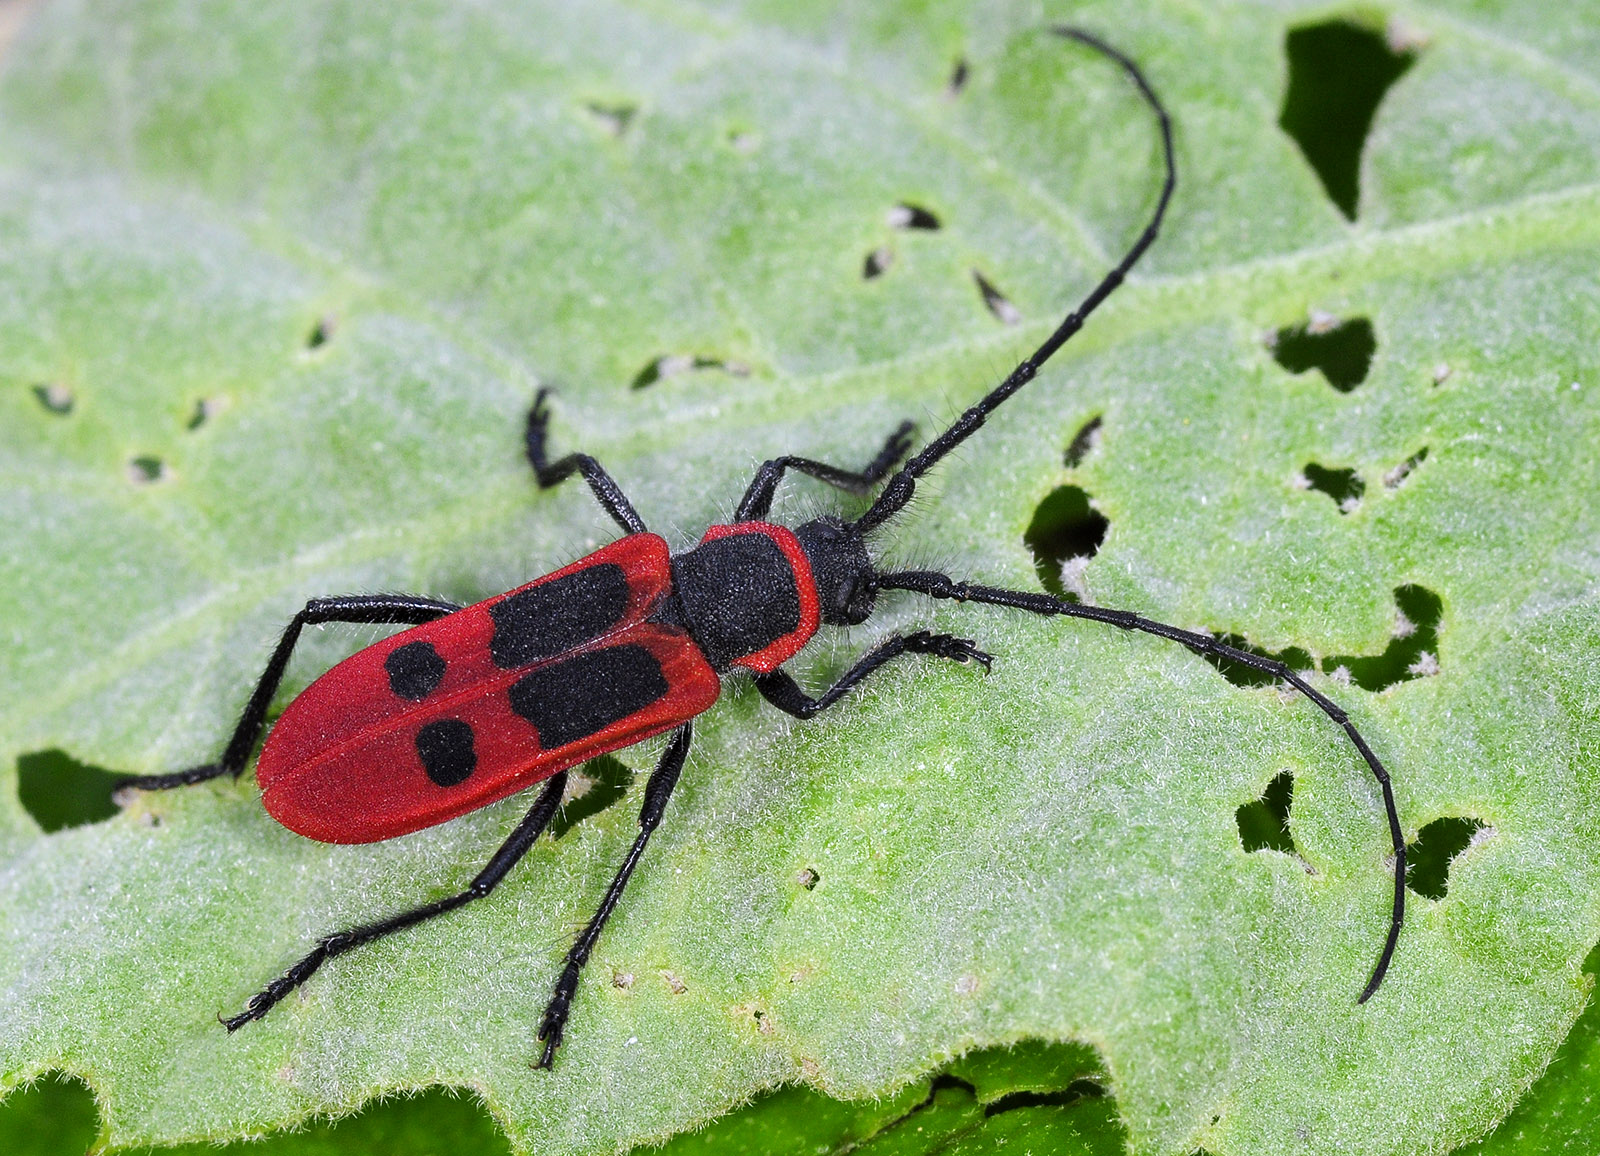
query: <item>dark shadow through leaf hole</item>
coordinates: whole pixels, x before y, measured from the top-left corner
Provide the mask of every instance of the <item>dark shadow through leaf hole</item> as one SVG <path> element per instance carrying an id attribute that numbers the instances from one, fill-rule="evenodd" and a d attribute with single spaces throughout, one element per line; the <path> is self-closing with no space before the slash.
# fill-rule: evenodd
<path id="1" fill-rule="evenodd" d="M 577 824 L 608 808 L 623 798 L 634 779 L 635 772 L 613 756 L 602 755 L 585 763 L 573 773 L 574 779 L 579 776 L 589 784 L 581 793 L 567 799 L 552 818 L 549 829 L 551 838 L 558 840 Z M 573 790 L 574 780 L 569 780 L 568 791 Z"/>
<path id="2" fill-rule="evenodd" d="M 1244 804 L 1237 809 L 1236 820 L 1242 845 L 1246 853 L 1269 849 L 1292 855 L 1298 854 L 1288 827 L 1289 812 L 1292 803 L 1294 782 L 1292 772 L 1282 771 L 1268 784 L 1260 798 Z"/>
<path id="3" fill-rule="evenodd" d="M 1071 440 L 1064 454 L 1064 464 L 1069 468 L 1077 468 L 1099 445 L 1103 420 L 1102 415 L 1095 415 L 1081 427 Z"/>
<path id="4" fill-rule="evenodd" d="M 1416 58 L 1413 52 L 1394 53 L 1380 32 L 1342 19 L 1293 29 L 1287 34 L 1288 84 L 1278 124 L 1294 139 L 1331 198 L 1346 218 L 1353 221 L 1357 214 L 1361 155 L 1377 109 L 1388 89 L 1407 71 Z"/>
<path id="5" fill-rule="evenodd" d="M 1315 367 L 1337 391 L 1348 393 L 1366 379 L 1376 347 L 1375 335 L 1370 320 L 1363 318 L 1334 321 L 1317 318 L 1307 324 L 1282 329 L 1276 332 L 1272 348 L 1274 359 L 1290 373 L 1300 374 Z"/>
<path id="6" fill-rule="evenodd" d="M 1292 670 L 1301 671 L 1313 669 L 1314 663 L 1308 651 L 1299 647 L 1288 647 L 1276 653 L 1252 644 L 1243 636 L 1231 633 L 1215 636 L 1218 642 L 1261 658 L 1281 662 Z M 1265 687 L 1277 681 L 1274 675 L 1232 658 L 1196 651 L 1225 678 L 1234 685 L 1245 688 Z"/>
<path id="7" fill-rule="evenodd" d="M 1454 858 L 1467 848 L 1477 834 L 1486 828 L 1486 824 L 1472 817 L 1446 817 L 1429 822 L 1420 831 L 1416 840 L 1407 846 L 1407 884 L 1410 889 L 1420 895 L 1436 900 L 1442 900 L 1447 893 L 1449 869 Z"/>
<path id="8" fill-rule="evenodd" d="M 1310 488 L 1325 494 L 1335 502 L 1341 514 L 1349 514 L 1357 508 L 1365 491 L 1365 483 L 1353 468 L 1342 469 L 1325 467 L 1315 462 L 1308 462 L 1302 472 Z"/>
<path id="9" fill-rule="evenodd" d="M 21 755 L 18 759 L 18 794 L 23 806 L 45 832 L 51 832 L 98 822 L 114 816 L 119 810 L 111 798 L 115 786 L 125 775 L 80 763 L 58 749 Z"/>
<path id="10" fill-rule="evenodd" d="M 1024 542 L 1033 554 L 1041 585 L 1054 596 L 1081 600 L 1081 566 L 1097 553 L 1109 528 L 1109 519 L 1092 507 L 1089 495 L 1081 488 L 1068 485 L 1055 489 L 1039 504 L 1024 535 Z"/>
<path id="11" fill-rule="evenodd" d="M 1408 585 L 1396 589 L 1394 594 L 1398 615 L 1395 632 L 1383 653 L 1373 656 L 1346 655 L 1324 658 L 1322 671 L 1342 680 L 1346 674 L 1350 682 L 1368 691 L 1380 691 L 1401 682 L 1438 673 L 1438 628 L 1442 615 L 1442 598 L 1420 585 Z"/>
<path id="12" fill-rule="evenodd" d="M 65 385 L 58 383 L 45 383 L 33 386 L 32 391 L 39 403 L 49 412 L 58 416 L 65 416 L 72 411 L 75 401 L 72 391 Z"/>

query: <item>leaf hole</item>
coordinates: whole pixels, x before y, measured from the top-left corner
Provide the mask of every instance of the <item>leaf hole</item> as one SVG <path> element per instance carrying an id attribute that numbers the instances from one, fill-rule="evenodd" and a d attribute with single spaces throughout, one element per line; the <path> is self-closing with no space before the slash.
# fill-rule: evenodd
<path id="1" fill-rule="evenodd" d="M 1287 371 L 1297 375 L 1316 368 L 1333 388 L 1343 393 L 1349 393 L 1366 379 L 1376 347 L 1375 331 L 1367 318 L 1342 320 L 1325 313 L 1315 313 L 1305 324 L 1278 330 L 1272 337 L 1273 358 Z"/>
<path id="2" fill-rule="evenodd" d="M 1242 846 L 1247 853 L 1265 850 L 1272 850 L 1299 857 L 1291 835 L 1288 822 L 1293 796 L 1294 779 L 1292 773 L 1286 770 L 1280 773 L 1271 780 L 1259 798 L 1241 805 L 1236 812 L 1236 821 Z"/>
<path id="3" fill-rule="evenodd" d="M 986 1104 L 984 1108 L 984 1117 L 991 1117 L 1018 1109 L 1044 1107 L 1069 1107 L 1083 1100 L 1101 1098 L 1106 1095 L 1106 1089 L 1098 1082 L 1084 1078 L 1075 1080 L 1064 1089 L 1054 1092 L 1019 1091 L 1006 1094 Z"/>
<path id="4" fill-rule="evenodd" d="M 338 328 L 339 322 L 337 317 L 332 314 L 326 314 L 319 318 L 306 338 L 305 345 L 307 350 L 318 350 L 327 345 L 332 339 Z"/>
<path id="5" fill-rule="evenodd" d="M 559 808 L 549 824 L 550 838 L 559 840 L 576 825 L 608 808 L 623 798 L 634 779 L 636 773 L 612 755 L 602 755 L 587 762 L 571 773 Z"/>
<path id="6" fill-rule="evenodd" d="M 1091 497 L 1081 488 L 1069 485 L 1056 488 L 1040 502 L 1024 534 L 1024 542 L 1033 554 L 1041 585 L 1053 595 L 1081 601 L 1088 597 L 1083 577 L 1086 565 L 1103 543 L 1109 528 L 1109 520 L 1093 506 Z"/>
<path id="7" fill-rule="evenodd" d="M 748 376 L 751 371 L 746 363 L 707 356 L 684 354 L 664 354 L 650 361 L 634 378 L 630 388 L 637 390 L 646 388 L 661 381 L 693 372 L 708 370 L 719 370 L 733 376 Z"/>
<path id="8" fill-rule="evenodd" d="M 1331 199 L 1347 219 L 1353 221 L 1357 214 L 1361 157 L 1377 108 L 1388 90 L 1416 60 L 1416 40 L 1395 38 L 1394 45 L 1382 32 L 1344 19 L 1290 29 L 1285 42 L 1289 79 L 1278 124 L 1295 141 Z"/>
<path id="9" fill-rule="evenodd" d="M 1067 468 L 1077 468 L 1091 454 L 1100 447 L 1103 415 L 1095 415 L 1080 428 L 1071 440 L 1064 454 L 1064 463 Z"/>
<path id="10" fill-rule="evenodd" d="M 960 95 L 967 85 L 970 75 L 969 63 L 963 55 L 955 60 L 944 90 L 946 97 L 952 99 Z"/>
<path id="11" fill-rule="evenodd" d="M 72 390 L 63 383 L 53 382 L 38 384 L 32 387 L 33 394 L 46 411 L 59 416 L 70 414 L 75 404 L 75 396 Z"/>
<path id="12" fill-rule="evenodd" d="M 984 304 L 993 315 L 1004 324 L 1015 325 L 1021 321 L 1020 311 L 1001 291 L 980 272 L 974 268 L 972 274 Z"/>
<path id="13" fill-rule="evenodd" d="M 1413 892 L 1431 899 L 1442 900 L 1447 893 L 1449 872 L 1453 862 L 1458 855 L 1495 834 L 1494 828 L 1473 817 L 1444 817 L 1423 826 L 1414 842 L 1407 845 L 1407 885 Z"/>
<path id="14" fill-rule="evenodd" d="M 147 455 L 135 457 L 129 460 L 126 471 L 129 481 L 136 485 L 152 484 L 165 480 L 169 475 L 162 458 Z"/>
<path id="15" fill-rule="evenodd" d="M 1249 689 L 1270 686 L 1279 680 L 1274 674 L 1257 668 L 1238 659 L 1205 651 L 1195 650 L 1226 679 L 1235 686 Z M 1216 636 L 1215 640 L 1222 644 L 1266 660 L 1279 662 L 1296 671 L 1314 669 L 1314 662 L 1309 652 L 1303 648 L 1290 646 L 1275 653 L 1252 644 L 1242 635 L 1229 633 Z"/>
<path id="16" fill-rule="evenodd" d="M 220 402 L 212 399 L 201 398 L 197 400 L 195 407 L 185 425 L 185 429 L 192 432 L 199 429 L 219 413 L 222 407 Z"/>
<path id="17" fill-rule="evenodd" d="M 820 882 L 821 877 L 819 872 L 814 867 L 806 867 L 797 873 L 796 881 L 801 888 L 807 891 L 813 891 Z"/>
<path id="18" fill-rule="evenodd" d="M 1408 585 L 1395 589 L 1396 619 L 1391 639 L 1382 654 L 1370 656 L 1348 655 L 1323 659 L 1322 669 L 1337 681 L 1353 684 L 1371 692 L 1381 691 L 1398 683 L 1439 674 L 1437 629 L 1442 617 L 1442 598 L 1421 585 Z"/>
<path id="19" fill-rule="evenodd" d="M 863 264 L 862 279 L 871 280 L 880 276 L 890 268 L 894 259 L 893 251 L 887 247 L 879 247 L 868 253 Z"/>
<path id="20" fill-rule="evenodd" d="M 17 759 L 19 799 L 23 807 L 46 833 L 88 825 L 109 819 L 119 812 L 112 793 L 126 775 L 81 763 L 57 748 L 23 755 Z"/>
<path id="21" fill-rule="evenodd" d="M 11 1093 L 0 1107 L 0 1151 L 24 1154 L 78 1153 L 92 1150 L 100 1125 L 92 1090 L 78 1077 L 55 1072 Z"/>
<path id="22" fill-rule="evenodd" d="M 940 219 L 928 209 L 908 202 L 899 202 L 887 213 L 887 223 L 892 228 L 905 230 L 936 231 L 941 228 Z"/>
<path id="23" fill-rule="evenodd" d="M 680 995 L 686 992 L 687 986 L 685 982 L 673 972 L 664 969 L 658 972 L 672 994 Z"/>
<path id="24" fill-rule="evenodd" d="M 1392 491 L 1400 487 L 1427 457 L 1429 448 L 1424 447 L 1385 473 L 1382 480 L 1385 488 Z"/>
<path id="25" fill-rule="evenodd" d="M 1365 491 L 1365 483 L 1354 468 L 1335 468 L 1325 467 L 1315 462 L 1308 462 L 1296 483 L 1303 479 L 1305 488 L 1318 491 L 1330 497 L 1343 515 L 1348 515 L 1358 508 Z"/>
<path id="26" fill-rule="evenodd" d="M 621 101 L 615 102 L 590 101 L 584 104 L 584 109 L 609 136 L 620 138 L 630 129 L 640 109 L 637 103 Z"/>

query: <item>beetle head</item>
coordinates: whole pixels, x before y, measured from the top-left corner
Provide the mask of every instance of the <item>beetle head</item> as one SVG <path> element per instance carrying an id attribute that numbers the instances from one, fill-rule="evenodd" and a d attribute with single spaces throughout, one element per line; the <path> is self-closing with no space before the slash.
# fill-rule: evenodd
<path id="1" fill-rule="evenodd" d="M 817 588 L 822 620 L 829 625 L 856 625 L 866 621 L 874 608 L 877 590 L 876 575 L 861 532 L 855 525 L 826 515 L 800 526 L 795 533 L 810 562 Z"/>

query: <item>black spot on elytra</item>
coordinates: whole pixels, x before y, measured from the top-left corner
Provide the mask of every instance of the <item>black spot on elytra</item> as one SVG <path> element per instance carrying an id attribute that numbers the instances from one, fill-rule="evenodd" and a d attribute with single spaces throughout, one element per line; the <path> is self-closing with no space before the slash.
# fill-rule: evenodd
<path id="1" fill-rule="evenodd" d="M 1333 656 L 1323 659 L 1322 670 L 1337 679 L 1350 682 L 1368 691 L 1380 691 L 1401 682 L 1438 673 L 1438 627 L 1442 617 L 1442 598 L 1420 585 L 1408 585 L 1395 590 L 1394 596 L 1398 612 L 1395 632 L 1382 654 L 1366 656 L 1354 655 Z"/>
<path id="2" fill-rule="evenodd" d="M 489 611 L 496 628 L 489 646 L 493 662 L 502 669 L 513 669 L 543 658 L 554 657 L 605 633 L 622 619 L 631 598 L 625 572 L 613 562 L 589 566 L 516 592 L 491 605 Z"/>
<path id="3" fill-rule="evenodd" d="M 435 690 L 444 676 L 446 664 L 433 645 L 426 641 L 415 641 L 396 648 L 386 657 L 384 665 L 388 674 L 391 690 L 398 697 L 412 701 L 421 701 Z"/>
<path id="4" fill-rule="evenodd" d="M 445 719 L 427 723 L 419 729 L 415 742 L 419 757 L 429 778 L 440 787 L 450 787 L 465 781 L 475 770 L 477 763 L 473 730 L 467 722 L 456 719 Z"/>
<path id="5" fill-rule="evenodd" d="M 1341 514 L 1349 514 L 1357 508 L 1365 491 L 1365 483 L 1354 468 L 1329 468 L 1314 462 L 1306 463 L 1302 472 L 1310 489 L 1326 494 L 1335 502 Z"/>
<path id="6" fill-rule="evenodd" d="M 65 416 L 71 412 L 75 403 L 75 397 L 70 388 L 60 383 L 45 383 L 32 386 L 32 392 L 39 403 L 49 412 L 58 416 Z"/>
<path id="7" fill-rule="evenodd" d="M 1084 424 L 1073 437 L 1064 454 L 1064 465 L 1069 468 L 1077 468 L 1098 447 L 1103 423 L 1103 415 L 1096 415 Z"/>
<path id="8" fill-rule="evenodd" d="M 985 307 L 1000 321 L 1009 325 L 1019 324 L 1021 318 L 1020 311 L 1001 291 L 980 272 L 974 268 L 972 275 Z"/>
<path id="9" fill-rule="evenodd" d="M 575 825 L 610 807 L 624 797 L 635 776 L 635 771 L 611 755 L 602 755 L 587 762 L 571 775 L 580 776 L 588 782 L 588 789 L 565 802 L 552 818 L 549 830 L 551 839 L 560 839 Z"/>
<path id="10" fill-rule="evenodd" d="M 118 809 L 111 796 L 124 775 L 81 763 L 59 749 L 24 754 L 17 759 L 18 793 L 21 804 L 45 832 L 51 832 L 98 822 L 114 816 Z"/>
<path id="11" fill-rule="evenodd" d="M 1349 393 L 1366 379 L 1377 346 L 1374 331 L 1369 319 L 1359 317 L 1342 321 L 1318 316 L 1303 325 L 1281 329 L 1273 337 L 1272 352 L 1276 361 L 1290 373 L 1300 374 L 1315 367 L 1337 391 Z"/>
<path id="12" fill-rule="evenodd" d="M 1313 670 L 1314 663 L 1308 651 L 1298 647 L 1288 647 L 1275 653 L 1252 644 L 1245 637 L 1235 634 L 1216 635 L 1217 642 L 1260 658 L 1281 662 L 1293 671 Z M 1235 685 L 1246 688 L 1264 687 L 1276 681 L 1275 676 L 1235 658 L 1217 655 L 1206 651 L 1195 650 L 1217 669 L 1222 676 Z"/>
<path id="13" fill-rule="evenodd" d="M 538 732 L 541 750 L 552 750 L 583 739 L 661 699 L 670 690 L 658 659 L 644 646 L 629 644 L 590 651 L 537 669 L 516 682 L 509 690 L 511 710 L 532 724 Z"/>
<path id="14" fill-rule="evenodd" d="M 1396 52 L 1379 32 L 1341 19 L 1293 29 L 1287 34 L 1288 84 L 1278 124 L 1293 138 L 1316 173 L 1329 196 L 1348 220 L 1356 219 L 1361 155 L 1377 109 L 1390 87 L 1409 69 L 1416 55 L 1409 51 Z"/>
<path id="15" fill-rule="evenodd" d="M 1292 772 L 1285 771 L 1273 778 L 1260 797 L 1237 808 L 1236 820 L 1242 845 L 1246 852 L 1270 849 L 1293 855 L 1298 854 L 1288 826 L 1294 783 Z"/>
<path id="16" fill-rule="evenodd" d="M 1420 831 L 1416 840 L 1407 846 L 1407 883 L 1410 889 L 1420 895 L 1436 900 L 1443 899 L 1447 892 L 1449 870 L 1452 862 L 1487 825 L 1477 819 L 1469 817 L 1446 817 L 1429 822 Z"/>
<path id="17" fill-rule="evenodd" d="M 1064 578 L 1065 568 L 1069 562 L 1091 559 L 1098 551 L 1109 528 L 1108 519 L 1092 506 L 1087 492 L 1077 486 L 1061 486 L 1047 495 L 1037 508 L 1024 535 L 1024 542 L 1033 554 L 1041 585 L 1053 595 L 1079 600 L 1080 592 L 1070 588 Z"/>

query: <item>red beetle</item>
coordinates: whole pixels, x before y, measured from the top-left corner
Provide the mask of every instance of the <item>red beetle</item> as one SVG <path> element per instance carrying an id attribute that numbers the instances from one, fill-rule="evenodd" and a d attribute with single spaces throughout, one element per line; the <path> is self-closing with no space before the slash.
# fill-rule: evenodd
<path id="1" fill-rule="evenodd" d="M 230 1031 L 262 1016 L 331 957 L 489 894 L 535 841 L 560 803 L 569 767 L 669 730 L 674 733 L 645 789 L 639 834 L 597 911 L 569 953 L 540 1027 L 541 1067 L 551 1065 L 583 967 L 664 810 L 691 744 L 691 720 L 718 700 L 722 674 L 743 667 L 767 701 L 798 718 L 813 717 L 878 668 L 905 653 L 990 665 L 973 641 L 924 631 L 889 637 L 867 653 L 821 696 L 810 697 L 781 668 L 824 625 L 857 625 L 869 619 L 881 590 L 911 590 L 930 596 L 1089 619 L 1162 637 L 1270 673 L 1305 694 L 1347 732 L 1381 786 L 1394 848 L 1394 902 L 1389 934 L 1360 1001 L 1378 989 L 1395 948 L 1403 919 L 1405 848 L 1388 774 L 1341 709 L 1283 664 L 1132 613 L 962 582 L 935 571 L 879 571 L 868 553 L 867 536 L 909 504 L 917 479 L 982 426 L 988 415 L 1023 386 L 1113 290 L 1154 240 L 1176 183 L 1169 117 L 1137 66 L 1089 33 L 1057 29 L 1120 64 L 1155 111 L 1167 173 L 1152 220 L 1124 257 L 1044 343 L 1000 384 L 895 472 L 870 508 L 855 520 L 824 516 L 792 529 L 765 521 L 780 479 L 791 468 L 850 492 L 868 493 L 909 451 L 910 424 L 895 429 L 872 462 L 858 472 L 791 455 L 764 462 L 727 525 L 712 526 L 695 548 L 673 557 L 594 458 L 576 453 L 550 464 L 544 451 L 549 413 L 542 390 L 527 418 L 526 453 L 542 488 L 579 473 L 627 536 L 559 571 L 470 607 L 414 596 L 360 595 L 312 600 L 287 626 L 219 762 L 172 774 L 130 779 L 128 785 L 158 790 L 243 771 L 265 725 L 266 712 L 304 625 L 331 622 L 410 624 L 412 628 L 361 651 L 328 671 L 293 701 L 269 733 L 256 769 L 265 807 L 286 828 L 324 842 L 359 843 L 392 838 L 445 821 L 541 782 L 546 784 L 523 821 L 464 892 L 329 936 L 225 1023 Z"/>

